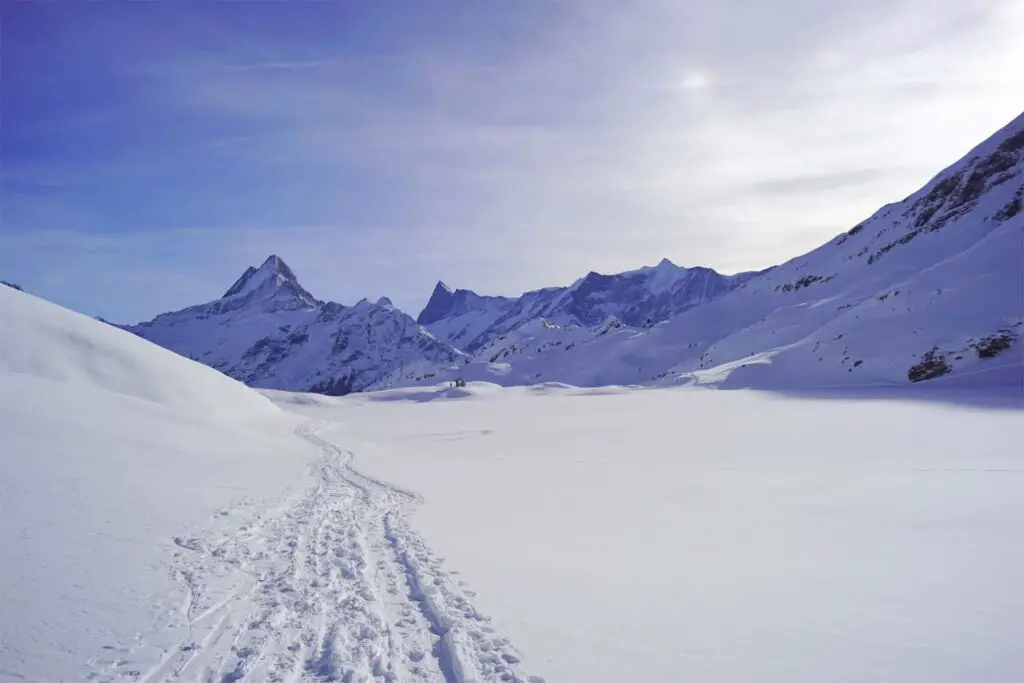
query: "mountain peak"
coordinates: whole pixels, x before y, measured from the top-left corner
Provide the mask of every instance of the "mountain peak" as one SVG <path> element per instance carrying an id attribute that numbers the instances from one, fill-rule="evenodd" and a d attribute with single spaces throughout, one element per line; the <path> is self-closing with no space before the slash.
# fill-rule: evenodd
<path id="1" fill-rule="evenodd" d="M 454 306 L 456 297 L 452 289 L 447 286 L 444 282 L 439 280 L 436 285 L 426 306 L 417 318 L 417 323 L 423 325 L 432 323 L 444 318 L 450 313 Z"/>
<path id="2" fill-rule="evenodd" d="M 227 298 L 253 291 L 260 288 L 270 281 L 275 289 L 288 282 L 298 285 L 297 279 L 293 271 L 279 256 L 271 254 L 258 269 L 250 266 L 245 270 L 241 276 L 227 291 L 222 298 Z"/>
<path id="3" fill-rule="evenodd" d="M 253 302 L 262 302 L 261 305 L 283 310 L 309 308 L 319 303 L 312 295 L 301 286 L 291 268 L 278 255 L 270 255 L 259 268 L 248 267 L 242 275 L 227 291 L 219 301 L 233 309 L 249 306 Z"/>
<path id="4" fill-rule="evenodd" d="M 271 254 L 264 262 L 259 269 L 270 271 L 282 277 L 287 280 L 294 281 L 298 281 L 292 269 L 276 254 Z"/>

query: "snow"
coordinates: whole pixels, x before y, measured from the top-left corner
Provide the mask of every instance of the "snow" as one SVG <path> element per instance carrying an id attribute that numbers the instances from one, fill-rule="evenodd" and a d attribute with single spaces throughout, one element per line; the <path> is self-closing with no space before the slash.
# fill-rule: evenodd
<path id="1" fill-rule="evenodd" d="M 203 526 L 215 529 L 243 518 L 250 507 L 301 482 L 315 451 L 295 443 L 289 432 L 296 421 L 260 395 L 213 370 L 174 355 L 118 329 L 4 287 L 0 299 L 0 429 L 0 680 L 56 681 L 85 679 L 89 659 L 108 654 L 111 659 L 139 633 L 156 632 L 137 655 L 140 659 L 181 634 L 164 613 L 181 602 L 181 587 L 164 564 L 171 556 L 172 538 Z M 131 671 L 135 656 L 121 668 Z M 279 457 L 283 449 L 293 457 Z"/>
<path id="2" fill-rule="evenodd" d="M 411 381 L 457 360 L 463 354 L 433 337 L 385 297 L 372 304 L 366 298 L 351 306 L 319 301 L 301 287 L 292 270 L 278 256 L 270 256 L 259 269 L 249 267 L 221 299 L 157 316 L 154 320 L 125 328 L 129 331 L 170 350 L 210 366 L 251 386 L 338 394 L 361 390 L 389 376 Z"/>
<path id="3" fill-rule="evenodd" d="M 279 409 L 267 398 L 229 378 L 114 327 L 6 288 L 0 295 L 0 435 L 0 680 L 23 681 L 303 681 L 398 680 L 416 683 L 526 682 L 519 653 L 475 606 L 473 599 L 408 522 L 406 511 L 417 495 L 360 474 L 349 465 L 351 453 L 318 435 L 325 426 Z M 290 409 L 335 406 L 329 398 L 285 394 L 274 398 Z"/>
<path id="4" fill-rule="evenodd" d="M 990 393 L 923 391 L 910 394 L 864 391 L 857 397 L 825 392 L 812 397 L 696 389 L 576 389 L 552 384 L 508 389 L 474 383 L 457 393 L 443 386 L 354 395 L 317 409 L 319 417 L 341 421 L 327 433 L 353 450 L 358 469 L 417 491 L 425 498 L 412 521 L 479 594 L 478 602 L 551 681 L 693 680 L 722 682 L 745 681 L 899 680 L 909 682 L 1012 681 L 1024 667 L 1021 581 L 1024 577 L 1024 467 L 1018 445 L 1024 441 L 1023 396 L 1011 393 L 992 404 Z"/>
<path id="5" fill-rule="evenodd" d="M 461 344 L 451 325 L 472 322 L 473 356 L 470 365 L 420 378 L 420 384 L 458 376 L 493 380 L 509 386 L 554 381 L 587 386 L 614 384 L 642 385 L 711 384 L 725 388 L 787 389 L 844 386 L 907 386 L 911 370 L 931 353 L 949 367 L 950 379 L 961 377 L 1024 391 L 1024 286 L 1024 118 L 1022 114 L 905 200 L 885 206 L 868 219 L 815 250 L 766 271 L 733 276 L 726 290 L 705 289 L 713 279 L 682 279 L 685 306 L 639 322 L 626 316 L 635 304 L 677 276 L 669 262 L 612 277 L 638 283 L 621 301 L 609 301 L 601 283 L 610 278 L 592 273 L 572 286 L 575 294 L 587 291 L 588 312 L 614 313 L 624 325 L 615 330 L 563 315 L 567 309 L 549 305 L 551 326 L 540 325 L 535 310 L 482 331 L 486 318 L 457 317 L 429 325 L 440 336 Z M 981 353 L 982 343 L 995 335 L 1011 340 L 1010 347 L 994 358 Z M 395 386 L 409 380 L 389 380 L 377 386 Z M 494 371 L 496 361 L 507 365 L 499 374 Z"/>
<path id="6" fill-rule="evenodd" d="M 0 336 L 0 373 L 24 375 L 47 382 L 50 391 L 98 390 L 115 393 L 219 420 L 260 419 L 278 412 L 271 403 L 237 382 L 227 381 L 220 373 L 164 351 L 150 343 L 126 334 L 118 329 L 9 288 L 0 290 L 0 328 L 8 332 Z M 173 380 L 180 373 L 185 373 L 186 381 Z"/>
<path id="7" fill-rule="evenodd" d="M 928 683 L 1011 680 L 1024 667 L 1021 581 L 1024 577 L 1024 472 L 1018 445 L 1024 440 L 1024 393 L 971 387 L 970 374 L 928 387 L 803 395 L 701 389 L 578 388 L 554 382 L 505 389 L 496 381 L 409 387 L 343 397 L 254 390 L 118 329 L 7 288 L 0 290 L 0 323 L 14 332 L 0 340 L 0 680 L 405 681 L 424 683 L 663 680 L 757 681 L 886 680 Z"/>
<path id="8" fill-rule="evenodd" d="M 430 333 L 383 298 L 348 307 L 312 298 L 278 256 L 247 270 L 223 297 L 130 328 L 182 357 L 106 323 L 72 313 L 6 286 L 0 291 L 0 681 L 404 681 L 423 683 L 674 680 L 738 681 L 1011 681 L 1023 671 L 1024 473 L 1019 444 L 1024 443 L 1024 287 L 1024 120 L 1022 115 L 921 189 L 812 252 L 764 272 L 727 277 L 670 263 L 612 276 L 591 273 L 568 288 L 539 289 L 514 300 L 436 286 Z M 252 390 L 226 375 L 260 386 L 340 393 L 372 386 L 386 390 L 343 398 Z M 948 373 L 911 386 L 908 368 L 944 362 Z M 446 343 L 472 346 L 472 359 Z"/>
<path id="9" fill-rule="evenodd" d="M 686 269 L 678 267 L 668 259 L 664 258 L 655 266 L 645 266 L 635 271 L 631 271 L 623 275 L 636 274 L 642 274 L 649 277 L 648 288 L 652 294 L 657 295 L 670 290 L 686 273 Z"/>
<path id="10" fill-rule="evenodd" d="M 592 272 L 567 287 L 554 287 L 530 291 L 516 298 L 479 295 L 469 290 L 451 290 L 439 282 L 426 306 L 417 319 L 437 337 L 467 352 L 479 353 L 480 349 L 511 334 L 521 336 L 521 328 L 543 319 L 558 325 L 573 327 L 591 327 L 610 317 L 616 317 L 639 326 L 648 320 L 658 322 L 714 298 L 742 284 L 745 277 L 731 278 L 706 268 L 681 268 L 664 258 L 657 267 L 646 267 L 612 275 L 604 275 Z"/>
<path id="11" fill-rule="evenodd" d="M 270 255 L 258 269 L 250 266 L 229 290 L 225 294 L 223 298 L 243 298 L 259 293 L 276 291 L 288 282 L 297 285 L 297 280 L 293 272 L 278 255 Z M 310 295 L 309 302 L 311 305 L 314 301 Z"/>

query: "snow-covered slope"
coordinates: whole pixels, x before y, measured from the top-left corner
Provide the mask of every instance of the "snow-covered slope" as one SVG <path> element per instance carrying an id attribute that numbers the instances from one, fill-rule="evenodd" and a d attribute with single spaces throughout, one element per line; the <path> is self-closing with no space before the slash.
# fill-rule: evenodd
<path id="1" fill-rule="evenodd" d="M 337 395 L 361 390 L 387 376 L 415 378 L 430 370 L 461 360 L 461 353 L 430 335 L 410 317 L 392 306 L 386 298 L 374 303 L 363 300 L 352 306 L 319 301 L 302 288 L 291 269 L 278 256 L 271 256 L 258 268 L 249 267 L 221 299 L 158 316 L 153 320 L 124 328 L 148 340 L 217 369 L 253 387 L 309 391 Z"/>
<path id="2" fill-rule="evenodd" d="M 102 658 L 110 664 L 111 680 L 134 680 L 127 674 L 139 665 L 126 659 L 121 647 L 153 648 L 184 633 L 162 619 L 165 612 L 176 612 L 186 594 L 181 580 L 168 569 L 173 537 L 197 526 L 234 521 L 247 507 L 237 499 L 275 495 L 304 479 L 317 450 L 298 442 L 290 433 L 295 421 L 261 395 L 215 371 L 171 353 L 113 327 L 6 287 L 0 287 L 0 520 L 0 680 L 53 681 L 92 680 Z M 158 629 L 156 641 L 137 642 L 136 635 Z M 219 514 L 233 504 L 232 514 Z"/>
<path id="3" fill-rule="evenodd" d="M 483 345 L 528 323 L 542 319 L 563 326 L 594 326 L 612 317 L 637 326 L 658 322 L 709 301 L 735 288 L 755 274 L 751 272 L 727 277 L 707 268 L 686 268 L 677 266 L 665 258 L 658 265 L 613 275 L 603 275 L 592 271 L 569 286 L 534 290 L 515 298 L 479 295 L 469 290 L 452 290 L 439 281 L 428 303 L 416 320 L 439 338 L 469 352 L 477 351 Z"/>
<path id="4" fill-rule="evenodd" d="M 357 473 L 349 463 L 350 453 L 318 435 L 326 427 L 285 411 L 237 381 L 120 330 L 5 287 L 0 287 L 0 578 L 0 681 L 69 681 L 170 683 L 174 681 L 407 681 L 411 683 L 526 681 L 519 652 L 474 605 L 474 596 L 461 577 L 453 577 L 409 523 L 407 510 L 417 496 Z M 288 394 L 274 398 L 285 406 L 332 404 L 333 398 Z M 241 284 L 234 295 L 247 296 L 263 285 Z M 291 306 L 286 296 L 273 305 Z"/>
<path id="5" fill-rule="evenodd" d="M 554 381 L 583 385 L 692 382 L 768 388 L 901 383 L 931 379 L 1022 387 L 1024 344 L 1017 343 L 1024 331 L 1024 120 L 1023 114 L 905 200 L 883 207 L 876 214 L 812 252 L 743 281 L 737 288 L 658 324 L 643 327 L 614 321 L 586 329 L 569 329 L 557 324 L 526 325 L 482 345 L 471 364 L 459 371 L 464 377 L 514 384 Z"/>
<path id="6" fill-rule="evenodd" d="M 268 400 L 242 385 L 212 370 L 170 353 L 120 330 L 11 288 L 1 287 L 0 293 L 0 355 L 0 373 L 46 381 L 56 389 L 75 392 L 83 389 L 116 393 L 128 398 L 144 400 L 162 408 L 198 413 L 217 420 L 260 419 L 279 412 Z"/>

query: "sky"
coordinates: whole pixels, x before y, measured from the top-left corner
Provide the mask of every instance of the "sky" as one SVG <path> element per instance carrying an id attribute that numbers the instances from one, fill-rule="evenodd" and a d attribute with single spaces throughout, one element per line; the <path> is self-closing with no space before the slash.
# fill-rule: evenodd
<path id="1" fill-rule="evenodd" d="M 415 316 L 438 280 L 482 293 L 514 295 L 529 289 L 570 283 L 588 271 L 619 272 L 669 259 L 680 265 L 712 267 L 726 273 L 767 267 L 804 253 L 914 190 L 1024 110 L 1024 4 L 1016 0 L 634 0 L 546 0 L 283 2 L 0 2 L 0 277 L 78 311 L 128 323 L 221 296 L 246 267 L 278 253 L 314 295 L 348 304 L 385 295 Z"/>

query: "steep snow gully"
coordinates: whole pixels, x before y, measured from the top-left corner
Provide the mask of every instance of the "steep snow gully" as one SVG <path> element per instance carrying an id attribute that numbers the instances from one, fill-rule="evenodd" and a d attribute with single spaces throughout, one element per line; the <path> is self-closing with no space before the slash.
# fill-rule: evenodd
<path id="1" fill-rule="evenodd" d="M 470 603 L 471 592 L 447 570 L 407 522 L 408 507 L 419 500 L 417 495 L 360 473 L 351 466 L 352 453 L 336 446 L 321 436 L 329 423 L 312 421 L 296 429 L 296 435 L 320 448 L 311 487 L 271 506 L 232 535 L 217 537 L 176 537 L 172 571 L 184 588 L 185 604 L 171 607 L 152 634 L 139 634 L 131 647 L 106 647 L 91 663 L 90 681 L 158 683 L 177 680 L 222 683 L 245 681 L 289 682 L 480 683 L 488 682 L 543 683 L 543 679 L 520 672 L 520 655 Z M 161 632 L 176 631 L 185 634 L 179 642 L 162 644 L 162 653 L 146 671 L 144 651 L 153 652 Z"/>

